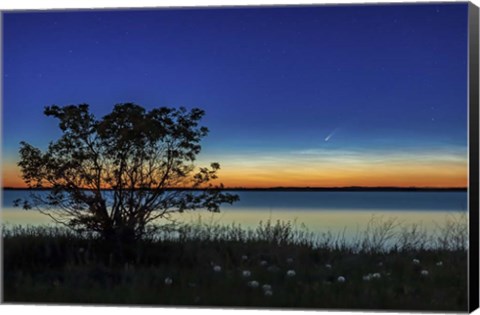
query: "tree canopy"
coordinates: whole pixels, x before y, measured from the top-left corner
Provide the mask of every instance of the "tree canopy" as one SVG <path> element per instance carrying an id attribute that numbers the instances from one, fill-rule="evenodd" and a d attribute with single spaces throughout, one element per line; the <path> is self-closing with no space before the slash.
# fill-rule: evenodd
<path id="1" fill-rule="evenodd" d="M 198 125 L 205 112 L 200 109 L 171 108 L 163 107 L 149 110 L 132 103 L 117 104 L 111 113 L 98 120 L 89 110 L 89 104 L 45 107 L 44 114 L 57 119 L 62 133 L 59 139 L 50 143 L 45 151 L 21 141 L 19 165 L 23 179 L 29 188 L 49 188 L 44 191 L 32 190 L 29 199 L 16 201 L 26 209 L 34 208 L 49 216 L 56 222 L 78 231 L 98 232 L 103 238 L 126 241 L 140 238 L 155 227 L 158 219 L 169 218 L 172 213 L 203 208 L 217 213 L 222 203 L 231 203 L 238 200 L 238 196 L 223 192 L 221 184 L 216 186 L 211 183 L 220 168 L 219 163 L 211 163 L 210 167 L 196 167 L 194 163 L 201 150 L 200 141 L 208 134 L 208 128 Z"/>

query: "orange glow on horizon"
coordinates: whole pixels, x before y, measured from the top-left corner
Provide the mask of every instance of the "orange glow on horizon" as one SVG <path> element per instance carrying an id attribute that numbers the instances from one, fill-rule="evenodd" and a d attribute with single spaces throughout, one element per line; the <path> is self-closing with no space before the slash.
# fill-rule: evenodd
<path id="1" fill-rule="evenodd" d="M 12 165 L 3 165 L 2 170 L 2 183 L 3 187 L 10 187 L 21 188 L 26 187 L 26 185 L 23 180 L 21 176 L 21 172 L 20 171 L 16 165 L 10 166 Z"/>
<path id="2" fill-rule="evenodd" d="M 302 180 L 294 181 L 286 179 L 283 180 L 279 179 L 275 180 L 271 179 L 258 177 L 246 178 L 240 179 L 223 174 L 218 182 L 223 183 L 225 187 L 261 188 L 278 187 L 337 187 L 413 187 L 438 188 L 463 188 L 468 186 L 468 181 L 466 176 L 461 174 L 446 177 L 441 175 L 432 174 L 428 175 L 422 174 L 412 174 L 409 176 L 396 176 L 395 178 L 387 177 L 387 174 L 377 174 L 371 175 L 363 174 L 359 174 L 346 178 L 342 176 L 336 176 L 328 178 L 306 178 Z"/>
<path id="3" fill-rule="evenodd" d="M 327 165 L 323 168 L 307 166 L 272 165 L 268 167 L 247 166 L 239 167 L 225 163 L 219 173 L 219 179 L 214 183 L 223 183 L 226 188 L 242 187 L 247 188 L 290 187 L 348 187 L 352 186 L 371 187 L 444 187 L 459 188 L 468 186 L 468 169 L 465 163 L 452 164 L 440 163 L 405 165 L 401 164 L 393 165 L 388 164 L 371 166 L 361 165 Z M 3 187 L 25 188 L 26 186 L 21 177 L 18 167 L 9 163 L 3 167 L 2 174 Z"/>

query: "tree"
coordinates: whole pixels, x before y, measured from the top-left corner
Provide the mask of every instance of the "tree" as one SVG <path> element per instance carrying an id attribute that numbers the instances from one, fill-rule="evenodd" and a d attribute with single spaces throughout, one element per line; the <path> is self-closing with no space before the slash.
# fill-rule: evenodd
<path id="1" fill-rule="evenodd" d="M 207 127 L 199 126 L 199 122 L 204 115 L 204 111 L 196 108 L 188 111 L 184 108 L 156 108 L 148 111 L 135 103 L 117 104 L 111 113 L 98 120 L 89 111 L 89 106 L 85 104 L 60 107 L 53 105 L 45 108 L 44 114 L 58 119 L 62 135 L 57 141 L 51 142 L 45 152 L 25 142 L 21 142 L 19 166 L 24 180 L 29 188 L 49 188 L 43 191 L 33 190 L 26 200 L 18 200 L 16 204 L 23 204 L 24 209 L 35 209 L 49 216 L 56 222 L 80 232 L 84 231 L 97 232 L 106 240 L 129 242 L 142 238 L 149 231 L 157 227 L 157 219 L 170 218 L 172 213 L 203 208 L 217 213 L 222 203 L 231 203 L 238 200 L 238 196 L 222 192 L 222 185 L 214 186 L 210 181 L 217 178 L 216 174 L 220 167 L 219 163 L 212 163 L 210 167 L 195 168 L 194 162 L 201 149 L 200 140 L 208 134 Z"/>

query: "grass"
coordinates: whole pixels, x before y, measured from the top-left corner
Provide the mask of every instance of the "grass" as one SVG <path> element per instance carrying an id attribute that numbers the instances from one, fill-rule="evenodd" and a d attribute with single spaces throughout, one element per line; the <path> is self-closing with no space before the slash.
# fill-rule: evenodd
<path id="1" fill-rule="evenodd" d="M 341 235 L 326 234 L 317 236 L 288 222 L 264 222 L 255 229 L 243 229 L 239 226 L 230 226 L 191 224 L 150 237 L 124 249 L 121 259 L 103 242 L 93 235 L 78 235 L 60 228 L 24 227 L 3 227 L 4 269 L 4 301 L 10 303 L 43 303 L 214 306 L 235 307 L 373 309 L 467 311 L 467 266 L 466 221 L 452 218 L 434 234 L 428 235 L 418 226 L 402 226 L 392 219 L 375 218 L 357 239 L 348 241 Z"/>

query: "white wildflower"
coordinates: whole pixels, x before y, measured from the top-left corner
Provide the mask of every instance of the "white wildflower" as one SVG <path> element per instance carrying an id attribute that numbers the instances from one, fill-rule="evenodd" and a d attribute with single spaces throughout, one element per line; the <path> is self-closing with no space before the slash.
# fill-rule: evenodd
<path id="1" fill-rule="evenodd" d="M 169 277 L 166 277 L 164 280 L 165 285 L 169 285 L 173 284 L 173 279 Z"/>
<path id="2" fill-rule="evenodd" d="M 262 288 L 264 291 L 268 291 L 272 289 L 272 286 L 268 284 L 264 284 L 262 287 Z"/>
<path id="3" fill-rule="evenodd" d="M 443 262 L 441 261 L 440 261 L 436 263 L 436 266 L 443 266 Z"/>
<path id="4" fill-rule="evenodd" d="M 246 278 L 250 277 L 251 276 L 251 272 L 249 270 L 245 270 L 242 272 L 242 276 Z"/>
<path id="5" fill-rule="evenodd" d="M 418 264 L 421 262 L 417 259 L 413 259 L 412 262 L 414 264 Z"/>
<path id="6" fill-rule="evenodd" d="M 337 279 L 337 281 L 342 283 L 346 281 L 345 277 L 341 276 L 340 275 Z"/>
<path id="7" fill-rule="evenodd" d="M 325 268 L 330 269 L 333 267 L 329 264 L 327 264 L 326 263 Z"/>
<path id="8" fill-rule="evenodd" d="M 381 274 L 379 273 L 375 273 L 371 275 L 373 276 L 371 277 L 378 279 L 382 278 L 381 277 Z"/>
<path id="9" fill-rule="evenodd" d="M 264 295 L 267 296 L 272 296 L 273 294 L 274 293 L 270 290 L 266 290 L 265 292 L 264 290 Z"/>
<path id="10" fill-rule="evenodd" d="M 252 280 L 254 281 L 249 281 L 247 284 L 248 286 L 253 288 L 257 288 L 259 285 L 258 281 Z"/>
<path id="11" fill-rule="evenodd" d="M 246 255 L 242 255 L 241 259 L 242 257 L 242 261 L 243 259 L 244 261 L 248 260 L 248 256 Z"/>
<path id="12" fill-rule="evenodd" d="M 421 273 L 422 276 L 428 276 L 429 274 L 428 270 L 422 270 Z"/>
<path id="13" fill-rule="evenodd" d="M 213 268 L 214 271 L 217 272 L 221 272 L 222 269 L 221 266 L 217 265 L 216 264 Z"/>
<path id="14" fill-rule="evenodd" d="M 268 264 L 268 262 L 264 260 L 263 259 L 260 263 L 261 266 L 267 266 Z"/>
<path id="15" fill-rule="evenodd" d="M 292 277 L 296 275 L 296 272 L 293 270 L 288 270 L 286 274 L 288 277 Z"/>
<path id="16" fill-rule="evenodd" d="M 366 281 L 370 281 L 372 277 L 372 275 L 370 274 L 363 276 L 363 280 Z"/>

